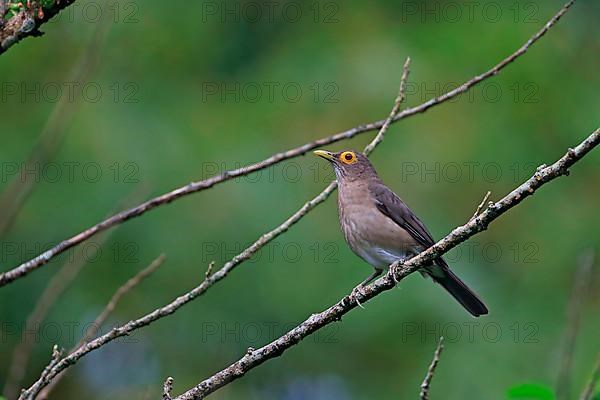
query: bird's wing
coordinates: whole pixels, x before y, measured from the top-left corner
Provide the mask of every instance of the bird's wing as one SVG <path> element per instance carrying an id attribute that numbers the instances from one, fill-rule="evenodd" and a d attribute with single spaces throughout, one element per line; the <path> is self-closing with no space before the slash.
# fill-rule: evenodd
<path id="1" fill-rule="evenodd" d="M 418 218 L 400 198 L 388 188 L 380 182 L 369 185 L 370 192 L 374 200 L 376 206 L 382 213 L 408 232 L 419 244 L 426 248 L 430 247 L 434 244 L 434 240 L 424 225 Z M 431 268 L 425 268 L 425 272 L 436 282 L 446 289 L 449 293 L 473 315 L 478 316 L 488 314 L 488 309 L 478 296 L 463 282 L 451 271 L 447 263 L 441 257 L 435 260 L 437 267 Z"/>
<path id="2" fill-rule="evenodd" d="M 369 189 L 374 199 L 376 207 L 386 216 L 392 220 L 398 225 L 407 231 L 419 244 L 425 248 L 432 246 L 435 242 L 426 227 L 402 200 L 392 191 L 380 182 L 370 185 Z"/>

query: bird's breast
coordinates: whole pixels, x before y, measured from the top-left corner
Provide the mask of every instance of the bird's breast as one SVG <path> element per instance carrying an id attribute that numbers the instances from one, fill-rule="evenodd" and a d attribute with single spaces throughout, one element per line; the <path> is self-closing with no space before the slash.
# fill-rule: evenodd
<path id="1" fill-rule="evenodd" d="M 340 223 L 345 239 L 353 251 L 360 257 L 376 268 L 385 268 L 395 261 L 417 253 L 419 246 L 409 233 L 386 216 L 376 207 L 366 187 L 345 188 L 342 186 L 338 195 L 338 204 Z"/>

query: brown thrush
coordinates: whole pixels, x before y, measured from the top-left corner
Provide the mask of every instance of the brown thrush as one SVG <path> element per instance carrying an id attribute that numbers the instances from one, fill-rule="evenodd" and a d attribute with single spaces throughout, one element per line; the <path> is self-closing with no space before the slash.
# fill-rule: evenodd
<path id="1" fill-rule="evenodd" d="M 335 172 L 339 188 L 338 205 L 340 224 L 346 241 L 354 253 L 374 267 L 375 271 L 358 286 L 364 286 L 377 277 L 391 264 L 397 261 L 406 260 L 432 246 L 435 242 L 426 227 L 402 200 L 382 182 L 368 158 L 359 152 L 345 151 L 334 153 L 318 150 L 315 154 L 331 162 Z M 475 317 L 489 313 L 488 309 L 475 293 L 452 272 L 444 259 L 440 257 L 433 263 L 422 268 L 420 273 L 430 277 L 445 289 L 468 311 Z"/>

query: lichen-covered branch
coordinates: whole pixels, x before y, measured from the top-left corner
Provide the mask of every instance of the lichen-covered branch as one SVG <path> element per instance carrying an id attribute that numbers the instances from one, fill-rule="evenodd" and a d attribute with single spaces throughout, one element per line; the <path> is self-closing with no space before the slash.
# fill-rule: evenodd
<path id="1" fill-rule="evenodd" d="M 556 178 L 569 173 L 569 168 L 583 157 L 600 143 L 600 129 L 597 129 L 575 148 L 568 150 L 566 154 L 550 166 L 541 165 L 532 177 L 501 199 L 485 208 L 476 218 L 472 219 L 464 225 L 454 229 L 451 233 L 431 247 L 401 265 L 394 264 L 387 274 L 364 288 L 362 292 L 352 297 L 346 296 L 334 305 L 323 311 L 310 317 L 296 327 L 272 342 L 256 350 L 252 349 L 236 362 L 205 380 L 176 398 L 174 400 L 195 400 L 203 398 L 224 386 L 243 376 L 252 369 L 273 358 L 280 356 L 288 349 L 293 347 L 305 338 L 333 322 L 340 321 L 342 317 L 356 307 L 387 290 L 391 290 L 399 281 L 476 234 L 486 229 L 491 222 L 535 193 L 540 187 Z M 53 368 L 59 368 L 59 364 Z"/>
<path id="2" fill-rule="evenodd" d="M 359 126 L 331 136 L 316 140 L 290 150 L 275 154 L 259 162 L 233 170 L 229 170 L 208 179 L 191 183 L 149 200 L 137 206 L 119 213 L 65 240 L 34 258 L 0 275 L 0 287 L 9 284 L 15 280 L 23 277 L 42 266 L 56 256 L 107 229 L 139 216 L 157 207 L 168 204 L 182 197 L 204 190 L 231 179 L 253 173 L 281 162 L 304 154 L 313 149 L 353 137 L 359 134 L 380 129 L 386 121 L 381 120 L 375 122 Z M 485 80 L 497 74 L 508 65 L 521 56 L 549 30 L 568 10 L 576 0 L 572 0 L 567 3 L 538 31 L 514 52 L 487 71 L 470 79 L 457 88 L 414 107 L 406 109 L 395 116 L 389 123 L 392 123 L 416 114 L 424 112 L 433 107 L 452 99 Z"/>
<path id="3" fill-rule="evenodd" d="M 0 0 L 0 55 L 24 38 L 42 36 L 43 32 L 39 28 L 62 10 L 75 2 L 75 0 L 24 0 L 16 2 L 5 0 Z"/>

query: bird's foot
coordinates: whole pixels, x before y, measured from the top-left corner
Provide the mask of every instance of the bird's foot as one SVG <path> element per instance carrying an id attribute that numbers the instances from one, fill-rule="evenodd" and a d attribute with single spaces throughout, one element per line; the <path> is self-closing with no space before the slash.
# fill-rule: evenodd
<path id="1" fill-rule="evenodd" d="M 360 284 L 354 288 L 349 296 L 349 299 L 355 301 L 360 308 L 365 309 L 365 307 L 359 302 L 358 298 L 359 294 L 361 296 L 365 296 L 364 285 Z"/>
<path id="2" fill-rule="evenodd" d="M 398 262 L 391 265 L 390 269 L 390 273 L 393 280 L 396 285 L 400 282 L 397 278 L 397 276 L 401 269 L 403 268 L 405 260 L 403 259 Z"/>

